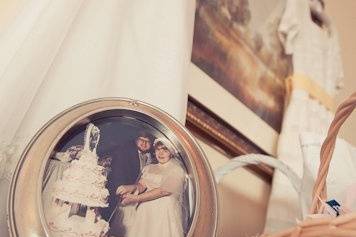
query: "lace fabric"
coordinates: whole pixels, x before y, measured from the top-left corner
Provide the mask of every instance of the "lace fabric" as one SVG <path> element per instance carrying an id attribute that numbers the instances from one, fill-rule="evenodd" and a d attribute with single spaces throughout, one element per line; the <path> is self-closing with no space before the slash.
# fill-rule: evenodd
<path id="1" fill-rule="evenodd" d="M 185 174 L 184 170 L 179 166 L 177 161 L 173 158 L 165 164 L 157 164 L 149 165 L 144 168 L 142 178 L 143 182 L 147 185 L 149 190 L 160 187 L 166 191 L 171 193 L 178 198 L 182 195 L 182 191 L 184 186 L 184 182 Z"/>
<path id="2" fill-rule="evenodd" d="M 6 144 L 4 143 L 0 145 L 0 165 L 1 163 L 0 170 L 0 179 L 5 179 L 9 181 L 11 180 L 13 174 L 19 160 L 21 156 L 23 150 L 21 145 L 20 142 L 16 142 L 18 143 L 10 144 Z"/>
<path id="3" fill-rule="evenodd" d="M 132 219 L 132 223 L 128 225 L 128 236 L 150 236 L 159 237 L 163 236 L 178 237 L 183 236 L 186 227 L 184 200 L 186 173 L 179 161 L 172 157 L 169 161 L 163 164 L 154 164 L 146 166 L 143 171 L 141 182 L 147 186 L 147 191 L 157 188 L 160 188 L 172 194 L 150 201 L 141 203 L 138 207 L 134 218 Z M 152 222 L 153 217 L 155 216 L 159 217 Z"/>

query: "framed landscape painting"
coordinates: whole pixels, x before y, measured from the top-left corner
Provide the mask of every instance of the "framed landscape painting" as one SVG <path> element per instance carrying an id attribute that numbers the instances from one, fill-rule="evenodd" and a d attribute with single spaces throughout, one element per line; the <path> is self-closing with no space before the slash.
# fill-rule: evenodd
<path id="1" fill-rule="evenodd" d="M 284 0 L 219 0 L 215 1 L 207 0 L 201 0 L 197 2 L 192 57 L 192 62 L 210 77 L 245 105 L 276 131 L 280 133 L 283 112 L 285 92 L 284 79 L 290 74 L 290 58 L 285 55 L 278 37 L 278 26 L 284 7 Z"/>

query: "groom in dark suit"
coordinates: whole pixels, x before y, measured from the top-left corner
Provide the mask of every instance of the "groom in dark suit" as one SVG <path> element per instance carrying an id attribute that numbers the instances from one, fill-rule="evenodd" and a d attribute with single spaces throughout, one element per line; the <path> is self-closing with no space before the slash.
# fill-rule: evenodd
<path id="1" fill-rule="evenodd" d="M 155 162 L 151 147 L 152 147 L 153 137 L 151 134 L 145 131 L 140 131 L 134 140 L 122 145 L 116 149 L 111 165 L 111 171 L 108 178 L 108 182 L 107 186 L 110 193 L 109 200 L 109 206 L 103 214 L 104 218 L 108 220 L 116 207 L 120 201 L 116 193 L 117 188 L 121 185 L 129 184 L 133 184 L 137 182 L 141 174 L 142 169 L 147 165 Z M 121 222 L 122 217 L 116 210 L 110 222 L 110 234 L 116 236 L 114 235 L 122 234 L 124 228 Z"/>

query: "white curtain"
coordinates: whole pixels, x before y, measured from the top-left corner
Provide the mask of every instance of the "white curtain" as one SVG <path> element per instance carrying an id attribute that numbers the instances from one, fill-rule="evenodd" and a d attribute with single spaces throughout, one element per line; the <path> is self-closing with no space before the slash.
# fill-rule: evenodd
<path id="1" fill-rule="evenodd" d="M 128 1 L 120 0 L 64 0 L 60 1 L 50 0 L 4 0 L 0 6 L 0 19 L 5 19 L 0 26 L 0 109 L 1 113 L 0 134 L 0 162 L 1 166 L 0 175 L 0 236 L 7 236 L 5 217 L 6 196 L 10 177 L 24 147 L 39 128 L 51 118 L 65 109 L 80 102 L 99 97 L 114 96 L 134 98 L 156 105 L 184 123 L 186 110 L 187 94 L 186 88 L 187 70 L 190 61 L 193 33 L 195 1 L 187 0 L 132 0 Z M 1 17 L 5 14 L 7 18 Z"/>

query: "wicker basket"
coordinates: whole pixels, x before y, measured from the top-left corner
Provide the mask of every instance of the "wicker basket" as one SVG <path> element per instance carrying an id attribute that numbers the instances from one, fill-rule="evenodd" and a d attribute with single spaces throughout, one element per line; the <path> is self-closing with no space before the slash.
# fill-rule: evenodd
<path id="1" fill-rule="evenodd" d="M 331 124 L 326 138 L 321 149 L 320 156 L 320 165 L 312 196 L 312 205 L 310 209 L 311 214 L 322 214 L 324 206 L 323 203 L 327 198 L 326 178 L 329 170 L 330 163 L 335 146 L 336 139 L 340 128 L 344 122 L 352 112 L 356 106 L 356 93 L 353 93 L 349 98 L 338 107 L 333 121 Z M 351 237 L 356 236 L 356 213 L 351 213 L 338 216 L 339 217 L 325 217 L 321 216 L 317 218 L 308 218 L 298 223 L 295 227 L 273 234 L 265 234 L 260 237 Z M 217 170 L 216 175 L 218 182 L 221 178 L 221 177 L 231 171 L 232 169 L 240 167 L 245 165 L 237 165 L 239 158 L 235 158 L 232 162 Z M 290 171 L 284 172 L 292 182 L 293 186 L 300 195 L 300 187 L 298 183 L 298 177 L 291 177 L 294 176 L 293 172 Z M 259 162 L 265 163 L 263 159 L 259 159 Z M 277 167 L 278 168 L 282 167 L 279 163 Z M 247 162 L 251 164 L 255 162 Z"/>

